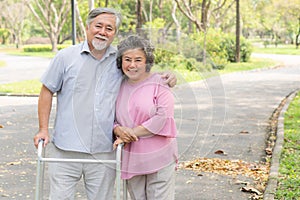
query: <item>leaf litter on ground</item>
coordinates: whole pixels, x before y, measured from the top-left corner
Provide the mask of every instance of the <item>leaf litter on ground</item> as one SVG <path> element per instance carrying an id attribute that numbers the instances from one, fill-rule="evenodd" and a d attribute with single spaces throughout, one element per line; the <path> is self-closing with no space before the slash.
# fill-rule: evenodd
<path id="1" fill-rule="evenodd" d="M 247 182 L 242 182 L 246 185 L 240 189 L 242 192 L 247 192 L 251 193 L 253 199 L 261 199 L 267 183 L 269 174 L 270 164 L 269 162 L 253 163 L 248 162 L 241 160 L 232 160 L 216 158 L 199 158 L 189 161 L 183 162 L 179 164 L 179 169 L 192 170 L 198 172 L 206 172 L 213 173 L 235 177 L 240 176 L 250 177 L 253 181 L 253 185 Z"/>

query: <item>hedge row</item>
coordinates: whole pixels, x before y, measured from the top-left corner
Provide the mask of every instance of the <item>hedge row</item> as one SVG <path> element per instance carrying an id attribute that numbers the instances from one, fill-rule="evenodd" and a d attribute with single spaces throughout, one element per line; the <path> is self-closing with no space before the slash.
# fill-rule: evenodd
<path id="1" fill-rule="evenodd" d="M 52 47 L 49 43 L 49 45 L 39 44 L 37 45 L 26 45 L 23 47 L 23 51 L 26 52 L 50 52 L 52 51 Z M 58 50 L 60 50 L 69 46 L 71 45 L 59 45 L 57 46 Z"/>

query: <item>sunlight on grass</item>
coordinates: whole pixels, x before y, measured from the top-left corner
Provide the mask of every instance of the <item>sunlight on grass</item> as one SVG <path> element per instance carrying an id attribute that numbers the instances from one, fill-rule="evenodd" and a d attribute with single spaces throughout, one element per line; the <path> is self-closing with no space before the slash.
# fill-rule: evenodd
<path id="1" fill-rule="evenodd" d="M 18 56 L 28 56 L 39 57 L 52 58 L 54 57 L 56 53 L 54 52 L 8 52 L 8 54 Z"/>
<path id="2" fill-rule="evenodd" d="M 156 67 L 156 66 L 151 69 L 152 72 L 161 72 L 170 71 L 174 73 L 175 73 L 177 80 L 177 85 L 185 83 L 190 82 L 198 81 L 203 79 L 203 77 L 200 73 L 196 71 L 182 70 L 183 69 L 164 68 Z"/>
<path id="3" fill-rule="evenodd" d="M 4 84 L 0 85 L 0 93 L 18 94 L 39 94 L 41 86 L 41 84 L 39 80 L 26 80 L 28 81 L 23 81 L 19 82 Z"/>
<path id="4" fill-rule="evenodd" d="M 1 61 L 0 59 L 0 67 L 2 67 L 6 65 L 6 62 L 5 61 Z"/>
<path id="5" fill-rule="evenodd" d="M 13 46 L 6 46 L 0 45 L 0 52 L 5 53 L 9 55 L 22 56 L 26 56 L 41 57 L 52 58 L 54 57 L 56 53 L 54 52 L 24 52 L 22 48 L 17 49 Z"/>
<path id="6" fill-rule="evenodd" d="M 279 171 L 280 173 L 279 180 L 279 184 L 276 193 L 276 199 L 298 199 L 300 196 L 300 178 L 299 180 L 300 174 L 300 129 L 299 125 L 300 121 L 300 111 L 299 107 L 300 103 L 300 93 L 299 93 L 290 104 L 288 109 L 284 117 L 284 141 L 283 148 L 281 153 L 280 162 L 280 167 Z"/>
<path id="7" fill-rule="evenodd" d="M 224 74 L 229 73 L 250 70 L 265 68 L 274 66 L 278 63 L 274 61 L 273 60 L 264 58 L 265 59 L 259 58 L 250 58 L 252 59 L 248 62 L 246 63 L 240 62 L 242 63 L 231 63 L 227 65 L 226 65 L 225 69 L 219 71 L 220 74 Z"/>
<path id="8" fill-rule="evenodd" d="M 274 54 L 278 54 L 295 55 L 300 55 L 300 46 L 297 50 L 295 46 L 296 45 L 286 45 L 282 46 L 274 47 L 274 45 L 263 48 L 254 47 L 254 52 L 257 53 L 261 53 Z"/>
<path id="9" fill-rule="evenodd" d="M 190 82 L 198 81 L 204 79 L 202 78 L 200 73 L 195 71 L 181 70 L 177 70 L 175 69 L 174 71 L 178 80 L 178 84 L 180 84 Z"/>

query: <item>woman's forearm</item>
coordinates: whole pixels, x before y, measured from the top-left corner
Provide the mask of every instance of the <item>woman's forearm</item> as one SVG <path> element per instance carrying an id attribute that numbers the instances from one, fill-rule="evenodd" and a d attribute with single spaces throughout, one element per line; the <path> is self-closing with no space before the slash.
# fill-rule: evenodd
<path id="1" fill-rule="evenodd" d="M 133 130 L 134 134 L 138 137 L 140 137 L 154 135 L 154 134 L 144 127 L 140 125 L 141 126 L 134 127 Z"/>

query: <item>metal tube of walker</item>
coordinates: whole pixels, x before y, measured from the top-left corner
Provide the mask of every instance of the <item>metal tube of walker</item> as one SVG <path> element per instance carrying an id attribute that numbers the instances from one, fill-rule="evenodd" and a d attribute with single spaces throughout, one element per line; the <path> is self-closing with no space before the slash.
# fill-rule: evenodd
<path id="1" fill-rule="evenodd" d="M 36 181 L 35 196 L 35 200 L 39 200 L 42 196 L 41 186 L 41 182 L 40 177 L 41 177 L 43 172 L 42 168 L 43 166 L 43 162 L 68 162 L 93 163 L 116 163 L 116 196 L 117 200 L 120 200 L 121 194 L 121 157 L 123 144 L 118 145 L 116 153 L 116 160 L 104 160 L 84 159 L 73 159 L 53 158 L 45 158 L 42 156 L 43 152 L 43 147 L 44 141 L 41 139 L 38 144 L 37 155 L 38 153 L 37 164 Z M 126 184 L 123 184 L 123 200 L 127 200 L 127 191 Z"/>

